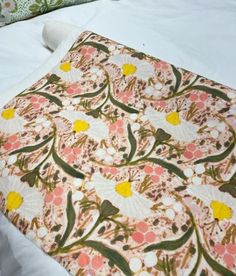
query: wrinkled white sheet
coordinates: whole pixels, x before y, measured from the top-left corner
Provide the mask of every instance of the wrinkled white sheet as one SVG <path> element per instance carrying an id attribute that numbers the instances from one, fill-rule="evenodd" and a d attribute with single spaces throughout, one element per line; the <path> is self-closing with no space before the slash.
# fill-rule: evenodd
<path id="1" fill-rule="evenodd" d="M 211 1 L 199 0 L 122 0 L 118 1 L 106 0 L 99 1 L 58 10 L 24 22 L 18 22 L 0 29 L 0 94 L 7 93 L 6 89 L 15 84 L 25 77 L 41 64 L 51 54 L 46 48 L 42 47 L 42 33 L 43 24 L 49 20 L 58 20 L 83 27 L 142 51 L 151 54 L 176 65 L 200 74 L 230 86 L 236 87 L 236 53 L 235 49 L 236 41 L 236 2 L 232 0 L 215 0 Z"/>
<path id="2" fill-rule="evenodd" d="M 26 239 L 24 235 L 19 232 L 15 227 L 10 224 L 4 216 L 0 212 L 0 275 L 3 276 L 53 276 L 66 276 L 69 274 L 58 263 L 51 258 L 45 254 L 30 241 Z"/>
<path id="3" fill-rule="evenodd" d="M 212 1 L 198 0 L 122 0 L 118 1 L 106 0 L 102 0 L 92 3 L 61 9 L 27 21 L 15 23 L 0 29 L 0 106 L 7 102 L 20 90 L 8 88 L 19 82 L 43 63 L 52 53 L 43 46 L 42 31 L 44 23 L 50 20 L 59 20 L 91 30 L 127 45 L 155 56 L 189 70 L 232 87 L 236 88 L 236 53 L 235 49 L 236 41 L 236 2 L 232 0 L 216 0 Z M 0 270 L 2 270 L 2 276 L 20 276 L 15 271 L 23 268 L 22 275 L 34 275 L 38 276 L 49 275 L 55 276 L 66 275 L 60 266 L 44 254 L 15 229 L 0 215 Z"/>

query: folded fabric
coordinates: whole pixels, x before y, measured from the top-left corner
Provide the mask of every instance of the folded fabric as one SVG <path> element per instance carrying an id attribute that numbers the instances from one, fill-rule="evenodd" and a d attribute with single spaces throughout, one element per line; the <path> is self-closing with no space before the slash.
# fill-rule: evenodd
<path id="1" fill-rule="evenodd" d="M 43 30 L 43 34 L 42 34 L 44 42 L 47 47 L 53 51 L 60 45 L 60 43 L 68 37 L 68 35 L 76 29 L 78 29 L 78 27 L 74 25 L 68 24 L 63 22 L 55 21 L 48 21 L 44 26 Z"/>
<path id="2" fill-rule="evenodd" d="M 50 0 L 52 1 L 44 0 L 1 0 L 0 3 L 0 26 L 4 26 L 3 25 L 12 23 L 16 21 L 22 20 L 36 16 L 56 9 L 72 5 L 81 4 L 94 1 L 96 0 Z"/>
<path id="3" fill-rule="evenodd" d="M 0 276 L 23 276 L 27 275 L 40 276 L 44 275 L 67 276 L 69 275 L 65 269 L 34 245 L 33 245 L 31 241 L 26 239 L 14 226 L 10 224 L 0 211 Z"/>
<path id="4" fill-rule="evenodd" d="M 235 232 L 236 215 L 235 192 L 236 91 L 230 88 L 115 42 L 91 32 L 83 32 L 76 40 L 62 60 L 47 74 L 19 94 L 0 111 L 1 168 L 0 173 L 0 208 L 18 229 L 59 262 L 73 275 L 226 275 L 233 276 L 236 272 L 235 261 L 236 255 Z"/>

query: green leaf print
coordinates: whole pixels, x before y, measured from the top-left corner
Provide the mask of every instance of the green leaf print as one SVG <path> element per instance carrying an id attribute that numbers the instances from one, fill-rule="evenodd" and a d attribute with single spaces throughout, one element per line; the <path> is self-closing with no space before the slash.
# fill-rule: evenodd
<path id="1" fill-rule="evenodd" d="M 235 146 L 235 145 L 233 142 L 225 151 L 217 155 L 208 156 L 208 157 L 200 159 L 196 161 L 195 160 L 195 164 L 197 164 L 207 162 L 215 163 L 219 162 L 223 160 L 231 153 Z"/>
<path id="2" fill-rule="evenodd" d="M 58 156 L 54 148 L 52 151 L 52 156 L 56 164 L 61 167 L 64 171 L 65 172 L 71 176 L 75 177 L 76 178 L 84 179 L 84 174 L 78 171 L 69 165 Z"/>
<path id="3" fill-rule="evenodd" d="M 137 146 L 137 142 L 132 132 L 130 124 L 129 123 L 127 127 L 128 133 L 128 137 L 131 149 L 129 155 L 127 159 L 127 161 L 131 161 L 133 157 L 135 154 Z"/>
<path id="4" fill-rule="evenodd" d="M 118 213 L 119 213 L 119 209 L 114 206 L 113 206 L 111 202 L 107 200 L 104 200 L 101 205 L 100 210 L 100 215 L 104 218 L 115 215 Z"/>
<path id="5" fill-rule="evenodd" d="M 229 102 L 230 100 L 230 98 L 223 92 L 217 89 L 208 87 L 206 86 L 200 85 L 196 85 L 191 87 L 191 90 L 198 90 L 203 91 L 213 96 L 214 97 L 218 97 L 224 100 Z"/>
<path id="6" fill-rule="evenodd" d="M 112 97 L 110 97 L 110 101 L 115 105 L 126 112 L 131 113 L 137 113 L 135 114 L 139 113 L 139 111 L 129 106 L 127 106 L 124 104 L 116 100 Z"/>
<path id="7" fill-rule="evenodd" d="M 175 66 L 171 65 L 173 73 L 174 73 L 176 80 L 176 81 L 173 92 L 176 93 L 178 90 L 181 84 L 182 75 L 181 74 L 176 68 Z"/>
<path id="8" fill-rule="evenodd" d="M 29 6 L 29 9 L 32 14 L 37 14 L 40 10 L 40 6 L 36 4 L 33 4 Z"/>
<path id="9" fill-rule="evenodd" d="M 160 143 L 164 142 L 165 141 L 170 139 L 171 137 L 171 135 L 165 132 L 163 129 L 159 128 L 156 130 L 155 137 L 157 142 Z"/>
<path id="10" fill-rule="evenodd" d="M 67 195 L 67 206 L 66 210 L 67 220 L 67 225 L 66 230 L 60 241 L 59 240 L 58 244 L 61 248 L 65 243 L 70 234 L 73 229 L 75 222 L 76 215 L 75 212 L 73 205 L 72 198 L 72 193 L 70 190 Z"/>
<path id="11" fill-rule="evenodd" d="M 35 94 L 42 96 L 46 98 L 60 107 L 61 107 L 63 106 L 61 100 L 54 96 L 44 92 L 32 92 Z"/>
<path id="12" fill-rule="evenodd" d="M 98 91 L 87 93 L 82 94 L 74 96 L 73 98 L 81 98 L 79 97 L 84 98 L 92 98 L 97 96 L 107 87 L 108 83 L 106 82 Z"/>
<path id="13" fill-rule="evenodd" d="M 119 253 L 115 250 L 108 247 L 104 244 L 100 242 L 89 240 L 86 241 L 82 243 L 84 244 L 82 245 L 90 247 L 94 249 L 100 253 L 105 257 L 108 259 L 122 271 L 125 275 L 130 276 L 132 275 L 132 271 L 130 270 L 129 265 L 125 258 Z"/>
<path id="14" fill-rule="evenodd" d="M 224 184 L 221 186 L 219 188 L 220 191 L 229 193 L 230 195 L 236 198 L 236 186 L 235 184 L 227 183 L 225 184 Z"/>
<path id="15" fill-rule="evenodd" d="M 108 54 L 110 53 L 108 49 L 105 45 L 97 43 L 90 41 L 86 42 L 84 42 L 83 45 L 87 45 L 92 46 L 92 47 L 98 49 L 96 50 L 100 50 Z"/>
<path id="16" fill-rule="evenodd" d="M 230 276 L 235 276 L 235 273 L 234 273 L 223 266 L 213 259 L 207 252 L 203 247 L 202 249 L 202 253 L 206 261 L 211 267 L 213 270 L 219 273 L 221 274 L 219 275 Z"/>
<path id="17" fill-rule="evenodd" d="M 28 173 L 21 177 L 21 179 L 23 182 L 27 182 L 31 188 L 32 187 L 35 185 L 36 187 L 37 185 L 39 174 L 39 168 L 37 168 L 32 171 Z"/>
<path id="18" fill-rule="evenodd" d="M 147 158 L 147 161 L 157 164 L 163 167 L 164 168 L 166 168 L 170 173 L 174 173 L 181 178 L 185 180 L 186 179 L 187 179 L 182 170 L 180 169 L 175 165 L 171 163 L 167 162 L 162 159 L 152 158 Z"/>
<path id="19" fill-rule="evenodd" d="M 13 155 L 19 153 L 29 153 L 35 151 L 39 149 L 48 143 L 52 140 L 53 136 L 48 137 L 47 139 L 40 143 L 36 145 L 31 146 L 27 146 L 16 150 L 10 153 L 10 155 Z"/>
<path id="20" fill-rule="evenodd" d="M 60 76 L 59 78 L 56 74 L 51 74 L 47 81 L 47 84 L 55 83 L 59 81 L 60 80 Z"/>
<path id="21" fill-rule="evenodd" d="M 186 232 L 183 236 L 176 240 L 171 240 L 165 241 L 158 243 L 150 245 L 144 249 L 144 252 L 148 252 L 154 250 L 165 250 L 170 251 L 175 250 L 179 248 L 185 244 L 189 239 L 192 235 L 194 230 L 194 226 L 191 226 Z"/>

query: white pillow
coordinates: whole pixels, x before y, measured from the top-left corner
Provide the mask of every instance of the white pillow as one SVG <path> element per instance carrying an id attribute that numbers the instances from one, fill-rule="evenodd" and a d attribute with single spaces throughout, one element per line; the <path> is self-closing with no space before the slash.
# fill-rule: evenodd
<path id="1" fill-rule="evenodd" d="M 77 27 L 77 26 L 62 22 L 56 21 L 48 21 L 44 26 L 42 35 L 43 37 L 44 42 L 47 47 L 53 51 L 59 46 L 61 42 L 67 38 L 69 34 L 73 32 L 76 29 L 80 29 L 81 31 L 81 28 Z"/>

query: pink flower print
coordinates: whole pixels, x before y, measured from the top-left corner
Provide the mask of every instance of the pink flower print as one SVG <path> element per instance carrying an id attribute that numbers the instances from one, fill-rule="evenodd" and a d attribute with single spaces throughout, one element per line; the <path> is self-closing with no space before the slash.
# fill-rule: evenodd
<path id="1" fill-rule="evenodd" d="M 224 262 L 226 263 L 227 267 L 231 269 L 232 268 L 234 267 L 236 260 L 233 256 L 229 254 L 225 254 L 223 258 Z"/>
<path id="2" fill-rule="evenodd" d="M 146 222 L 142 221 L 136 224 L 136 231 L 134 231 L 132 235 L 132 239 L 137 243 L 140 244 L 144 242 L 149 243 L 151 243 L 155 241 L 156 239 L 156 235 L 153 231 L 149 230 L 149 226 Z"/>
<path id="3" fill-rule="evenodd" d="M 236 244 L 234 243 L 230 243 L 226 245 L 226 249 L 228 253 L 235 255 L 236 255 Z"/>
<path id="4" fill-rule="evenodd" d="M 191 102 L 195 102 L 198 109 L 201 109 L 205 107 L 205 102 L 208 98 L 208 94 L 206 93 L 191 93 L 189 96 L 189 98 Z"/>
<path id="5" fill-rule="evenodd" d="M 89 258 L 88 254 L 84 253 L 81 253 L 78 258 L 78 263 L 81 267 L 85 267 L 89 264 L 90 260 L 90 256 Z"/>
<path id="6" fill-rule="evenodd" d="M 225 245 L 218 243 L 214 245 L 214 250 L 217 254 L 222 256 L 225 263 L 229 269 L 232 269 L 236 263 L 236 244 L 234 243 L 230 243 L 226 245 Z"/>
<path id="7" fill-rule="evenodd" d="M 103 168 L 103 173 L 108 174 L 109 173 L 113 175 L 116 175 L 118 172 L 117 168 L 113 167 L 107 167 Z"/>
<path id="8" fill-rule="evenodd" d="M 186 148 L 183 154 L 185 158 L 189 159 L 196 158 L 197 158 L 197 159 L 202 157 L 203 156 L 203 152 L 199 149 L 197 149 L 197 146 L 195 144 L 191 143 L 189 144 L 188 145 L 187 143 Z"/>
<path id="9" fill-rule="evenodd" d="M 99 270 L 104 264 L 104 260 L 103 256 L 99 255 L 96 255 L 92 257 L 90 256 L 86 253 L 80 253 L 80 254 L 77 261 L 79 265 L 83 268 L 88 268 L 87 274 L 85 275 L 96 275 L 95 271 L 93 270 Z"/>
<path id="10" fill-rule="evenodd" d="M 121 101 L 127 104 L 129 101 L 129 100 L 132 96 L 132 91 L 130 90 L 126 90 L 118 93 L 118 98 L 122 100 Z"/>
<path id="11" fill-rule="evenodd" d="M 158 108 L 164 108 L 166 106 L 166 102 L 163 100 L 158 100 L 154 102 L 153 103 L 153 107 Z"/>
<path id="12" fill-rule="evenodd" d="M 63 153 L 68 163 L 71 164 L 76 160 L 78 154 L 79 155 L 81 151 L 82 150 L 78 147 L 74 148 L 69 147 L 65 147 L 63 150 Z"/>
<path id="13" fill-rule="evenodd" d="M 157 62 L 156 62 L 154 66 L 155 66 L 156 69 L 161 70 L 167 70 L 169 66 L 168 63 L 167 63 L 163 61 L 159 61 Z"/>
<path id="14" fill-rule="evenodd" d="M 82 91 L 80 87 L 77 83 L 73 83 L 70 87 L 69 85 L 69 88 L 67 88 L 66 92 L 71 95 L 74 94 L 72 95 L 77 94 L 81 94 Z"/>
<path id="15" fill-rule="evenodd" d="M 145 165 L 144 170 L 145 173 L 152 176 L 151 177 L 151 178 L 153 182 L 157 182 L 159 181 L 159 177 L 163 174 L 164 170 L 162 167 L 156 166 L 157 167 L 153 166 Z"/>
<path id="16" fill-rule="evenodd" d="M 91 59 L 92 57 L 92 56 L 96 50 L 95 48 L 89 46 L 87 47 L 83 47 L 80 51 L 80 52 L 87 61 Z"/>
<path id="17" fill-rule="evenodd" d="M 52 203 L 56 206 L 60 206 L 62 204 L 63 198 L 62 200 L 63 188 L 61 187 L 56 187 L 53 192 L 47 193 L 44 198 L 45 203 Z"/>
<path id="18" fill-rule="evenodd" d="M 91 263 L 92 267 L 96 270 L 100 269 L 103 265 L 104 264 L 104 260 L 102 256 L 96 255 L 98 256 L 94 256 L 92 259 Z"/>
<path id="19" fill-rule="evenodd" d="M 7 151 L 15 150 L 19 148 L 21 144 L 20 145 L 20 141 L 19 141 L 17 136 L 16 135 L 12 135 L 8 137 L 6 142 L 3 144 L 3 148 Z"/>
<path id="20" fill-rule="evenodd" d="M 34 109 L 40 109 L 47 100 L 46 98 L 36 96 L 32 96 L 30 99 L 30 103 L 31 102 Z"/>
<path id="21" fill-rule="evenodd" d="M 219 243 L 214 246 L 214 250 L 217 254 L 222 255 L 225 253 L 225 245 Z"/>
<path id="22" fill-rule="evenodd" d="M 115 132 L 119 134 L 123 134 L 124 131 L 123 126 L 124 123 L 123 120 L 117 120 L 115 123 L 111 124 L 110 124 L 109 128 L 110 132 Z"/>

